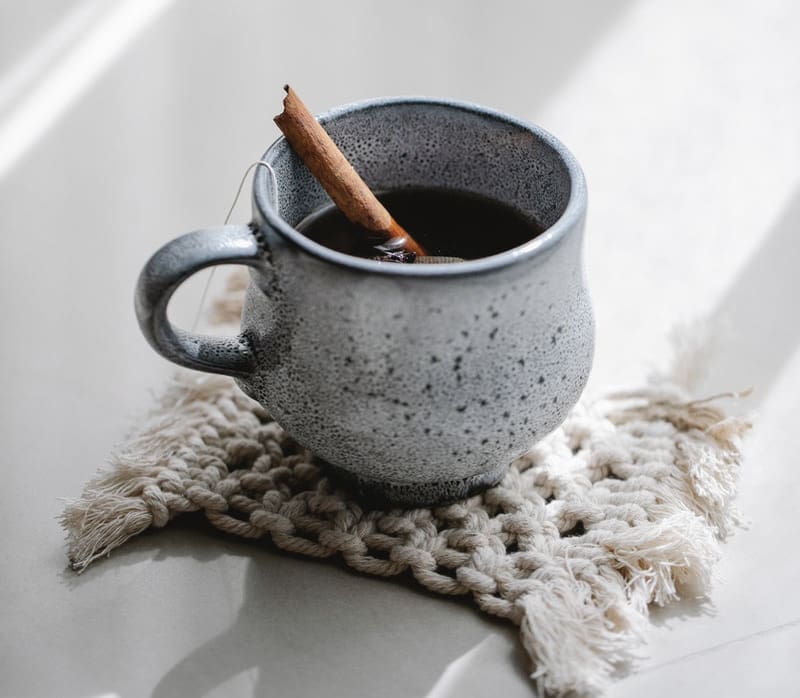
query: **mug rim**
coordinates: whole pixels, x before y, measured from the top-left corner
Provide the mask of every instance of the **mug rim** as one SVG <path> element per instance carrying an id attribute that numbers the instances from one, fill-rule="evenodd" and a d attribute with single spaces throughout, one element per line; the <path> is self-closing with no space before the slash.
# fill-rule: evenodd
<path id="1" fill-rule="evenodd" d="M 587 196 L 585 177 L 577 160 L 562 142 L 543 128 L 500 111 L 469 102 L 423 97 L 385 97 L 358 101 L 335 107 L 317 117 L 322 125 L 350 113 L 397 105 L 433 105 L 463 111 L 501 121 L 532 133 L 554 151 L 565 165 L 570 181 L 570 193 L 565 208 L 556 221 L 543 232 L 521 245 L 487 257 L 447 264 L 401 264 L 362 258 L 336 251 L 312 240 L 290 225 L 280 216 L 270 199 L 268 186 L 277 194 L 277 184 L 269 167 L 257 167 L 253 180 L 253 201 L 259 213 L 270 226 L 286 240 L 322 261 L 360 271 L 393 276 L 429 277 L 448 277 L 493 271 L 543 255 L 561 241 L 572 230 L 578 226 L 585 213 Z M 273 155 L 286 139 L 281 135 L 269 147 L 261 159 L 271 165 Z"/>

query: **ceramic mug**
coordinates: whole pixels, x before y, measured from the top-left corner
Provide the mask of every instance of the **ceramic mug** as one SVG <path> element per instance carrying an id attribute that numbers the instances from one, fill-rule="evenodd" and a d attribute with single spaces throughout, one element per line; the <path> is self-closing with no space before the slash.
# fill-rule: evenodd
<path id="1" fill-rule="evenodd" d="M 167 244 L 151 258 L 141 273 L 136 293 L 136 310 L 142 331 L 155 350 L 173 362 L 197 370 L 231 375 L 246 393 L 264 405 L 287 432 L 347 478 L 363 496 L 411 507 L 457 499 L 498 482 L 511 462 L 561 423 L 585 387 L 593 356 L 593 318 L 582 267 L 581 251 L 586 205 L 585 181 L 577 161 L 559 141 L 538 127 L 476 105 L 428 99 L 389 98 L 339 107 L 319 120 L 373 191 L 409 186 L 450 187 L 482 194 L 514 207 L 547 229 L 518 247 L 486 258 L 447 264 L 399 264 L 354 257 L 329 249 L 303 236 L 294 226 L 330 200 L 283 138 L 271 145 L 253 179 L 253 222 L 194 231 Z M 217 264 L 249 265 L 250 279 L 238 337 L 200 336 L 171 326 L 166 308 L 173 291 L 195 271 Z"/>

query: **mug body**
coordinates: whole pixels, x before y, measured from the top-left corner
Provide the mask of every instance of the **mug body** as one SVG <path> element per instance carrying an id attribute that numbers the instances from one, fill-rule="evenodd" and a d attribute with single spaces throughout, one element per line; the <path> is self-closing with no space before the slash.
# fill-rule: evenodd
<path id="1" fill-rule="evenodd" d="M 585 387 L 593 356 L 593 321 L 580 258 L 587 190 L 578 164 L 562 144 L 539 128 L 475 105 L 420 99 L 388 99 L 340 107 L 319 120 L 373 191 L 410 187 L 443 187 L 470 191 L 510 205 L 538 222 L 546 230 L 521 246 L 490 257 L 453 264 L 393 264 L 343 255 L 303 236 L 294 226 L 330 200 L 283 138 L 263 156 L 272 169 L 260 168 L 254 180 L 254 230 L 264 250 L 264 264 L 253 266 L 242 319 L 242 334 L 254 355 L 253 370 L 236 378 L 243 390 L 268 408 L 276 420 L 295 438 L 351 480 L 363 494 L 410 506 L 455 499 L 498 481 L 511 462 L 561 423 Z"/>

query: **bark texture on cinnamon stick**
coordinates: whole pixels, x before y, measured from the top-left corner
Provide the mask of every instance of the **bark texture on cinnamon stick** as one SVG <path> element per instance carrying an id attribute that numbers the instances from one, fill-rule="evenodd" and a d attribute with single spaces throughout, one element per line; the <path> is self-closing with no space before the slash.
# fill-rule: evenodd
<path id="1" fill-rule="evenodd" d="M 285 85 L 286 94 L 283 103 L 284 111 L 273 119 L 290 144 L 339 209 L 353 222 L 381 236 L 395 249 L 404 249 L 422 257 L 427 253 L 400 224 L 396 222 L 358 174 L 330 137 L 290 86 Z"/>

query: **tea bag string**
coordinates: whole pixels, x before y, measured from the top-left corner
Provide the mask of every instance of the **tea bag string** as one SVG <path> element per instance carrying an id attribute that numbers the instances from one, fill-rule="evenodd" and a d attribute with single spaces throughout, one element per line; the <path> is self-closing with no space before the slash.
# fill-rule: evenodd
<path id="1" fill-rule="evenodd" d="M 233 201 L 224 220 L 223 226 L 228 224 L 239 199 L 248 175 L 258 166 L 266 167 L 270 171 L 273 188 L 274 200 L 277 201 L 277 181 L 274 170 L 269 163 L 263 160 L 259 160 L 252 163 L 247 167 L 241 179 Z M 191 328 L 194 333 L 200 321 L 209 290 L 216 271 L 217 267 L 213 266 L 210 271 L 203 289 L 194 321 Z"/>

